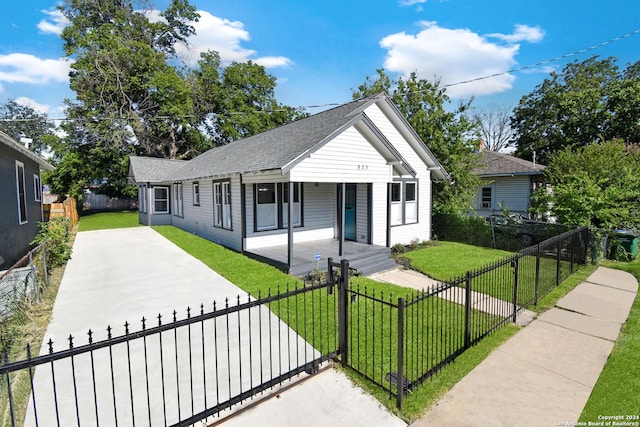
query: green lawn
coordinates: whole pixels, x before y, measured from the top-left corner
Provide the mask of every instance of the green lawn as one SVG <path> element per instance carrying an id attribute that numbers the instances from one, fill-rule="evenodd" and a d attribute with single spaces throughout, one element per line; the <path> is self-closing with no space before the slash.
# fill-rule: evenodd
<path id="1" fill-rule="evenodd" d="M 446 242 L 442 241 L 435 245 L 402 254 L 402 256 L 410 260 L 413 268 L 439 281 L 446 281 L 453 278 L 462 276 L 468 271 L 472 270 L 513 255 L 513 253 L 505 251 L 475 246 L 454 242 Z"/>
<path id="2" fill-rule="evenodd" d="M 87 231 L 108 229 L 134 227 L 140 226 L 137 211 L 126 211 L 124 212 L 108 212 L 96 213 L 80 217 L 78 227 L 78 231 Z"/>
<path id="3" fill-rule="evenodd" d="M 637 296 L 627 319 L 603 370 L 580 417 L 581 422 L 598 421 L 598 415 L 612 415 L 633 416 L 637 418 L 622 421 L 639 423 L 640 409 L 640 297 Z M 606 261 L 602 265 L 628 271 L 640 280 L 640 259 L 629 263 Z"/>

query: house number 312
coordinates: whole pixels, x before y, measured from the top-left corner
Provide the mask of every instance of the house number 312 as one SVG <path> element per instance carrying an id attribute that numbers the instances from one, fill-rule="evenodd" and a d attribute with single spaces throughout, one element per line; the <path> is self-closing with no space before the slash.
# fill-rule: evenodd
<path id="1" fill-rule="evenodd" d="M 364 171 L 368 169 L 368 165 L 364 164 L 358 164 L 357 167 L 359 171 Z"/>

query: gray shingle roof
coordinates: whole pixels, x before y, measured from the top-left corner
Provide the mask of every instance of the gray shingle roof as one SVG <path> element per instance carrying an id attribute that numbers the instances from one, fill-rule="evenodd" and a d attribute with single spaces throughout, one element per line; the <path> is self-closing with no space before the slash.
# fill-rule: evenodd
<path id="1" fill-rule="evenodd" d="M 542 174 L 546 166 L 538 164 L 503 153 L 490 151 L 483 151 L 479 153 L 481 166 L 472 172 L 479 176 L 498 176 L 521 175 L 535 175 Z"/>
<path id="2" fill-rule="evenodd" d="M 0 132 L 0 141 L 6 145 L 14 150 L 19 152 L 33 160 L 38 163 L 43 170 L 52 170 L 55 168 L 39 156 L 22 145 L 16 141 L 8 135 L 1 131 Z"/>
<path id="3" fill-rule="evenodd" d="M 386 94 L 381 93 L 341 105 L 336 107 L 296 121 L 226 145 L 214 148 L 190 160 L 179 163 L 168 163 L 162 159 L 151 159 L 147 161 L 140 157 L 131 157 L 130 176 L 136 181 L 162 182 L 199 179 L 203 178 L 224 176 L 236 173 L 247 173 L 283 169 L 299 160 L 345 129 L 364 117 L 361 113 L 372 104 L 388 98 Z M 414 134 L 437 169 L 434 173 L 444 179 L 449 177 L 418 136 Z"/>
<path id="4" fill-rule="evenodd" d="M 172 174 L 167 177 L 171 180 L 194 179 L 238 173 L 265 171 L 282 168 L 308 151 L 331 135 L 339 131 L 357 117 L 357 113 L 376 101 L 377 95 L 348 103 L 241 140 L 236 141 L 226 145 L 214 148 L 193 159 Z"/>
<path id="5" fill-rule="evenodd" d="M 156 183 L 166 181 L 166 177 L 171 174 L 184 165 L 187 161 L 159 158 L 130 156 L 129 178 L 133 178 L 133 182 L 151 182 Z"/>

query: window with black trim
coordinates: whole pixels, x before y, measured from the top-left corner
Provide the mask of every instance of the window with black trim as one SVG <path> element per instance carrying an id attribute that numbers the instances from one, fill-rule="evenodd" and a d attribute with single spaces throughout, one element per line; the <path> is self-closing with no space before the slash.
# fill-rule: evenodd
<path id="1" fill-rule="evenodd" d="M 159 214 L 164 214 L 169 213 L 169 187 L 153 187 L 153 192 L 154 202 L 153 200 L 154 212 L 152 213 Z"/>
<path id="2" fill-rule="evenodd" d="M 255 231 L 261 231 L 286 228 L 288 227 L 289 205 L 289 183 L 266 183 L 254 184 L 254 206 L 255 220 L 254 218 Z M 303 225 L 303 184 L 298 182 L 293 184 L 293 200 L 292 213 L 293 219 L 292 226 L 299 227 Z"/>
<path id="3" fill-rule="evenodd" d="M 390 183 L 390 225 L 396 225 L 409 224 L 418 222 L 417 186 L 417 182 L 413 181 L 398 181 Z"/>
<path id="4" fill-rule="evenodd" d="M 214 226 L 219 228 L 232 229 L 232 220 L 231 197 L 231 184 L 229 180 L 225 181 L 213 182 L 214 198 Z"/>

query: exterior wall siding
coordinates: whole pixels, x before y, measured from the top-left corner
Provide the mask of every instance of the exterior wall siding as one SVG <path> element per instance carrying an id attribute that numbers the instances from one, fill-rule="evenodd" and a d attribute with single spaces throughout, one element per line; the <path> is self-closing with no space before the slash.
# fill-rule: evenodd
<path id="1" fill-rule="evenodd" d="M 361 133 L 354 128 L 349 128 L 315 152 L 295 166 L 291 172 L 292 181 L 311 182 L 332 182 L 336 183 L 343 182 L 353 183 L 376 182 L 385 182 L 389 180 L 391 167 L 387 165 L 385 160 L 377 151 L 364 137 Z"/>
<path id="2" fill-rule="evenodd" d="M 368 225 L 369 217 L 368 188 L 367 184 L 357 184 L 356 191 L 356 242 L 368 243 L 369 223 Z"/>
<path id="3" fill-rule="evenodd" d="M 30 243 L 35 237 L 39 231 L 38 222 L 43 221 L 41 201 L 35 201 L 34 175 L 40 176 L 40 167 L 38 163 L 21 153 L 0 142 L 0 197 L 3 202 L 0 208 L 0 258 L 0 269 L 8 268 L 23 256 L 31 247 Z M 26 198 L 26 209 L 27 223 L 19 224 L 18 199 L 16 181 L 16 160 L 21 162 L 24 166 L 24 178 Z"/>
<path id="4" fill-rule="evenodd" d="M 391 227 L 390 245 L 392 246 L 397 243 L 408 244 L 415 240 L 424 241 L 431 239 L 431 181 L 427 171 L 427 176 L 418 181 L 418 222 L 404 225 L 396 225 Z"/>
<path id="5" fill-rule="evenodd" d="M 481 216 L 488 216 L 501 213 L 500 206 L 502 202 L 503 207 L 513 212 L 518 212 L 526 216 L 528 213 L 527 211 L 530 205 L 531 187 L 531 183 L 530 176 L 515 176 L 513 177 L 498 177 L 490 179 L 483 179 L 481 186 L 475 196 L 473 206 L 477 214 Z M 492 204 L 492 208 L 488 209 L 481 208 L 481 188 L 488 185 L 492 185 L 494 190 Z"/>

